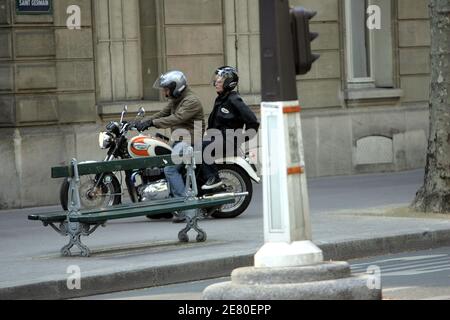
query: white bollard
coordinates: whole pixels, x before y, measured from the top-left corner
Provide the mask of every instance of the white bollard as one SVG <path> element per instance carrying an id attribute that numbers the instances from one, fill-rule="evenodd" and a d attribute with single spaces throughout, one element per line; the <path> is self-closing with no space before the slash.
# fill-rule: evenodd
<path id="1" fill-rule="evenodd" d="M 261 106 L 261 126 L 263 185 L 264 230 L 265 244 L 255 255 L 255 267 L 294 267 L 321 263 L 323 259 L 322 251 L 312 242 L 309 212 L 309 203 L 304 158 L 300 113 L 301 109 L 297 100 L 289 102 L 275 102 L 269 103 L 263 102 Z"/>

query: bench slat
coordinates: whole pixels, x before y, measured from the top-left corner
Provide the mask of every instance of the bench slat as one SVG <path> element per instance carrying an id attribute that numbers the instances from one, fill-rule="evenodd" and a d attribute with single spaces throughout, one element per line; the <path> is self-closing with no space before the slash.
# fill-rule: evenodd
<path id="1" fill-rule="evenodd" d="M 34 215 L 30 215 L 29 214 L 28 219 L 33 221 L 52 222 L 63 222 L 66 220 L 67 216 L 65 213 L 58 213 L 54 214 L 48 214 Z"/>
<path id="2" fill-rule="evenodd" d="M 91 214 L 86 214 L 78 216 L 70 217 L 70 221 L 73 222 L 92 223 L 125 218 L 139 217 L 145 215 L 153 215 L 172 212 L 177 210 L 181 211 L 198 208 L 219 206 L 232 203 L 235 201 L 235 197 L 230 196 L 230 197 L 215 199 L 205 199 L 189 201 L 180 203 L 181 202 L 171 202 L 155 206 L 132 207 L 127 209 L 119 210 L 112 212 L 97 213 Z"/>
<path id="3" fill-rule="evenodd" d="M 81 215 L 82 214 L 90 214 L 108 212 L 112 212 L 122 210 L 126 210 L 132 208 L 149 207 L 156 206 L 161 204 L 165 204 L 169 201 L 175 203 L 180 203 L 185 201 L 185 198 L 168 198 L 170 199 L 165 199 L 157 200 L 146 202 L 132 203 L 126 204 L 116 205 L 109 207 L 96 209 L 86 210 L 80 210 Z"/>
<path id="4" fill-rule="evenodd" d="M 149 208 L 163 204 L 167 204 L 168 200 L 171 203 L 181 203 L 186 200 L 183 198 L 178 198 L 174 199 L 163 199 L 150 202 L 134 203 L 118 205 L 99 209 L 83 210 L 80 211 L 80 214 L 84 215 L 88 214 L 92 214 L 128 210 L 132 208 L 141 208 L 145 207 Z M 63 211 L 65 212 L 61 212 L 50 214 L 37 214 L 29 215 L 28 219 L 33 221 L 52 222 L 61 222 L 65 221 L 67 217 L 68 211 Z"/>
<path id="5" fill-rule="evenodd" d="M 166 155 L 164 156 L 159 156 L 136 159 L 115 160 L 107 162 L 98 162 L 79 164 L 78 166 L 79 176 L 83 175 L 96 174 L 128 170 L 148 168 L 169 166 L 167 165 L 173 165 L 171 155 Z M 51 170 L 51 178 L 60 178 L 71 177 L 72 173 L 69 166 L 62 166 L 60 167 L 53 167 Z"/>

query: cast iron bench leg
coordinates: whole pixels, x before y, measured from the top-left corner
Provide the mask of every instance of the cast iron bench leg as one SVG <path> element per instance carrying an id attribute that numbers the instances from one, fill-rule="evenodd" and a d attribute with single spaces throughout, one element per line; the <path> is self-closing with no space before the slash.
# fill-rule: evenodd
<path id="1" fill-rule="evenodd" d="M 64 256 L 71 256 L 71 248 L 76 245 L 81 251 L 81 256 L 85 257 L 89 257 L 91 252 L 89 248 L 81 242 L 81 236 L 88 236 L 94 232 L 100 225 L 104 226 L 104 222 L 98 223 L 91 228 L 91 225 L 87 224 L 69 221 L 69 217 L 77 216 L 80 215 L 81 201 L 80 203 L 79 188 L 80 179 L 79 177 L 77 160 L 73 158 L 71 165 L 73 172 L 69 179 L 70 183 L 69 196 L 69 209 L 68 218 L 66 223 L 61 224 L 61 230 L 63 235 L 69 235 L 70 239 L 69 243 L 61 249 L 61 254 Z"/>
<path id="2" fill-rule="evenodd" d="M 197 199 L 198 191 L 196 180 L 195 172 L 196 166 L 196 161 L 192 147 L 188 147 L 183 150 L 183 163 L 185 163 L 187 171 L 185 188 L 187 197 L 187 200 L 193 200 Z M 187 222 L 186 227 L 179 232 L 178 236 L 179 242 L 189 242 L 188 231 L 194 229 L 198 233 L 196 238 L 197 242 L 202 242 L 206 241 L 207 236 L 205 231 L 198 227 L 198 221 L 201 215 L 201 209 L 193 209 L 185 211 L 186 221 Z"/>
<path id="3" fill-rule="evenodd" d="M 189 238 L 187 233 L 192 229 L 193 229 L 198 233 L 196 239 L 197 242 L 202 242 L 206 241 L 207 237 L 207 235 L 205 231 L 201 229 L 198 225 L 198 222 L 200 218 L 201 210 L 197 209 L 195 209 L 191 210 L 185 211 L 186 221 L 187 222 L 186 227 L 179 232 L 178 237 L 179 241 L 182 242 L 189 242 Z"/>
<path id="4" fill-rule="evenodd" d="M 71 256 L 71 249 L 75 244 L 81 251 L 81 256 L 85 257 L 89 257 L 90 255 L 90 251 L 88 247 L 84 245 L 81 241 L 81 233 L 71 233 L 70 236 L 70 240 L 68 244 L 61 249 L 61 254 L 64 256 Z"/>
<path id="5" fill-rule="evenodd" d="M 89 248 L 81 242 L 81 236 L 88 236 L 94 232 L 99 226 L 105 226 L 101 223 L 95 224 L 97 225 L 92 226 L 88 224 L 80 223 L 69 223 L 69 227 L 67 231 L 70 237 L 69 243 L 61 249 L 61 254 L 64 256 L 71 256 L 71 251 L 70 251 L 73 246 L 77 246 L 80 249 L 82 257 L 89 257 L 91 252 Z"/>
<path id="6" fill-rule="evenodd" d="M 67 228 L 67 222 L 61 222 L 58 228 L 53 222 L 43 222 L 43 226 L 45 227 L 49 226 L 59 234 L 62 236 L 66 236 L 68 235 Z"/>

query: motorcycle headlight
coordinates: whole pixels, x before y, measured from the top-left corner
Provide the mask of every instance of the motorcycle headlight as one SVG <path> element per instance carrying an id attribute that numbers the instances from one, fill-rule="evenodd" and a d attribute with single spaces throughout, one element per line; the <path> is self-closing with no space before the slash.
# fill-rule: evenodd
<path id="1" fill-rule="evenodd" d="M 99 137 L 99 145 L 101 149 L 106 149 L 110 147 L 113 140 L 113 136 L 109 133 L 105 132 L 100 132 Z"/>

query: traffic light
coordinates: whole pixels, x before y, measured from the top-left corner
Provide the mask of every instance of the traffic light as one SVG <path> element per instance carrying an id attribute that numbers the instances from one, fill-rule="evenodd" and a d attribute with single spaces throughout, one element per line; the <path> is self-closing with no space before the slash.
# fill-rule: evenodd
<path id="1" fill-rule="evenodd" d="M 309 20 L 313 18 L 316 15 L 316 11 L 309 11 L 302 7 L 295 7 L 290 9 L 291 26 L 291 30 L 294 42 L 294 54 L 296 74 L 301 75 L 307 74 L 310 70 L 312 65 L 321 55 L 311 53 L 311 42 L 318 37 L 318 33 L 310 32 L 309 25 Z"/>

